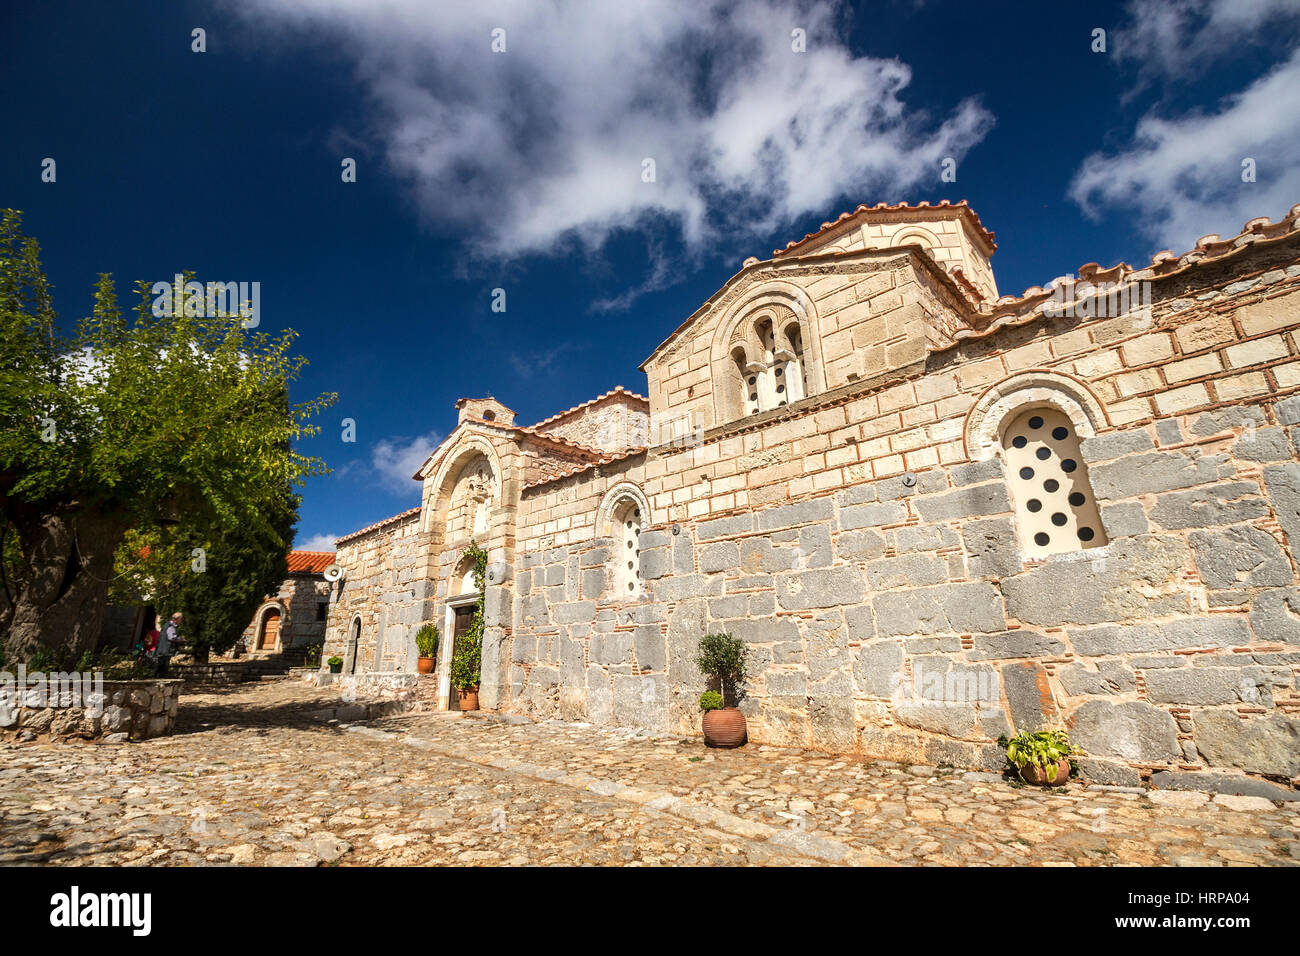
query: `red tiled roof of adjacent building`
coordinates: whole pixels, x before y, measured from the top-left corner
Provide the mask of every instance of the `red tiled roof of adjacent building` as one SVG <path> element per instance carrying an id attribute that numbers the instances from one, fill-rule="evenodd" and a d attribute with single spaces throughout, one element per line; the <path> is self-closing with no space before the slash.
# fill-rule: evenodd
<path id="1" fill-rule="evenodd" d="M 311 573 L 321 573 L 331 564 L 335 561 L 336 553 L 332 551 L 328 552 L 293 550 L 288 554 L 288 569 L 290 574 Z"/>

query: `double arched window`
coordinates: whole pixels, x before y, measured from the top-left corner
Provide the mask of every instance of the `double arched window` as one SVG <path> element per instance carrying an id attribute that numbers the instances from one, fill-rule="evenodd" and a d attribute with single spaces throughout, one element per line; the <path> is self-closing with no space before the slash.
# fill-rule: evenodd
<path id="1" fill-rule="evenodd" d="M 737 406 L 747 415 L 784 406 L 802 399 L 808 394 L 807 375 L 802 332 L 798 318 L 788 309 L 766 308 L 749 317 L 736 328 L 732 335 L 730 355 L 734 370 L 731 388 L 738 396 Z"/>

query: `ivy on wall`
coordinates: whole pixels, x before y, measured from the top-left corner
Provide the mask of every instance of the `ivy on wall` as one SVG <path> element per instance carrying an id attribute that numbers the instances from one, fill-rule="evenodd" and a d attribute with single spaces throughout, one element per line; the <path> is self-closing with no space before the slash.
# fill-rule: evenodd
<path id="1" fill-rule="evenodd" d="M 459 690 L 468 691 L 478 687 L 481 675 L 481 653 L 484 623 L 486 567 L 488 552 L 478 546 L 472 539 L 465 553 L 473 562 L 472 572 L 473 580 L 478 596 L 471 622 L 465 634 L 456 639 L 450 670 L 451 684 Z"/>

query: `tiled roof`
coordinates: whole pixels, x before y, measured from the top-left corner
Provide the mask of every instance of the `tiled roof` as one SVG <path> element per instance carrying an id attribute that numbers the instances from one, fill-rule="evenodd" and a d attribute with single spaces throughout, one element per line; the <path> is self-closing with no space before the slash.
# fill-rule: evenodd
<path id="1" fill-rule="evenodd" d="M 577 465 L 567 470 L 524 484 L 522 489 L 529 489 L 563 479 L 587 470 L 611 463 L 620 461 L 646 451 L 646 446 L 636 446 L 616 453 L 603 455 L 599 460 Z"/>
<path id="2" fill-rule="evenodd" d="M 551 424 L 593 405 L 600 403 L 618 395 L 624 395 L 634 400 L 649 405 L 648 399 L 621 386 L 616 386 L 615 388 L 588 401 L 572 407 L 535 424 L 531 428 L 536 430 Z"/>
<path id="3" fill-rule="evenodd" d="M 1107 283 L 1115 286 L 1163 278 L 1208 265 L 1221 263 L 1255 244 L 1269 244 L 1300 234 L 1300 204 L 1296 204 L 1275 224 L 1267 217 L 1258 217 L 1245 223 L 1240 234 L 1224 240 L 1216 234 L 1207 235 L 1198 240 L 1194 249 L 1179 255 L 1167 250 L 1158 251 L 1144 269 L 1136 270 L 1123 261 L 1107 269 L 1094 262 L 1080 265 L 1077 280 L 1072 276 L 1058 277 L 1045 287 L 1029 287 L 1021 296 L 1005 295 L 992 304 L 985 303 L 981 310 L 992 314 L 989 323 L 980 329 L 966 329 L 956 333 L 952 343 L 931 347 L 930 351 L 943 351 L 963 342 L 987 337 L 1004 328 L 1026 324 L 1042 317 L 1042 304 L 1052 298 L 1057 289 L 1069 300 L 1072 286 L 1081 281 L 1095 284 Z"/>
<path id="4" fill-rule="evenodd" d="M 421 509 L 417 506 L 346 535 L 336 540 L 336 545 L 349 541 L 377 529 L 419 513 Z"/>
<path id="5" fill-rule="evenodd" d="M 336 553 L 332 551 L 328 552 L 293 550 L 288 554 L 288 570 L 290 574 L 305 573 L 322 573 L 330 564 L 334 563 Z"/>
<path id="6" fill-rule="evenodd" d="M 991 250 L 996 250 L 995 235 L 983 226 L 977 214 L 970 207 L 967 201 L 963 199 L 954 204 L 944 199 L 933 205 L 927 201 L 923 201 L 912 207 L 905 201 L 892 206 L 881 201 L 874 206 L 861 204 L 855 210 L 843 212 L 836 220 L 823 223 L 818 231 L 806 234 L 802 239 L 790 241 L 783 249 L 774 250 L 773 256 L 778 257 L 788 254 L 821 235 L 864 213 L 914 211 L 940 208 L 961 210 L 976 233 L 987 243 Z"/>

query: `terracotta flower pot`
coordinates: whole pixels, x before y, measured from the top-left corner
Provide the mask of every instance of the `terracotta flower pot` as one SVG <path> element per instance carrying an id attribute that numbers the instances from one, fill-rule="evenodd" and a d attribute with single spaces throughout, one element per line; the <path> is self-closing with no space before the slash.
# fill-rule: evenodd
<path id="1" fill-rule="evenodd" d="M 705 711 L 703 717 L 703 731 L 706 745 L 711 747 L 730 748 L 741 746 L 746 742 L 747 728 L 745 717 L 737 707 L 728 707 L 720 709 Z"/>
<path id="2" fill-rule="evenodd" d="M 458 699 L 458 709 L 462 711 L 473 711 L 478 709 L 478 687 L 470 690 L 457 689 Z"/>
<path id="3" fill-rule="evenodd" d="M 1063 759 L 1057 764 L 1055 780 L 1049 779 L 1046 769 L 1034 764 L 1028 764 L 1018 769 L 1022 780 L 1027 783 L 1040 786 L 1061 786 L 1068 780 L 1071 770 L 1068 760 Z"/>
<path id="4" fill-rule="evenodd" d="M 417 672 L 420 674 L 433 674 L 435 667 L 435 658 L 429 657 L 419 657 L 417 661 Z"/>

